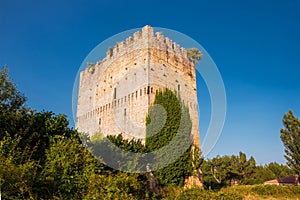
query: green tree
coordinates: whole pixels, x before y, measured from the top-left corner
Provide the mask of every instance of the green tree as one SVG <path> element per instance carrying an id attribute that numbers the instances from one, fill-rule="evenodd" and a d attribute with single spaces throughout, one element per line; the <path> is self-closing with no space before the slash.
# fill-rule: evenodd
<path id="1" fill-rule="evenodd" d="M 261 184 L 267 181 L 271 180 L 285 177 L 289 176 L 293 174 L 292 170 L 285 165 L 279 164 L 275 162 L 272 162 L 263 166 L 256 166 L 254 170 L 254 172 L 251 176 L 248 183 L 246 184 Z"/>
<path id="2" fill-rule="evenodd" d="M 22 122 L 24 121 L 23 118 L 27 111 L 28 111 L 25 107 L 26 98 L 18 91 L 16 86 L 8 75 L 8 68 L 4 67 L 4 68 L 0 70 L 0 134 L 1 132 L 0 138 L 1 140 L 3 136 L 4 137 L 3 133 L 8 132 L 13 137 L 12 133 L 15 132 L 16 126 L 21 127 Z"/>
<path id="3" fill-rule="evenodd" d="M 187 55 L 190 60 L 194 62 L 194 64 L 197 64 L 201 58 L 202 57 L 202 53 L 198 50 L 200 49 L 195 48 L 191 48 L 187 50 Z"/>
<path id="4" fill-rule="evenodd" d="M 6 132 L 12 139 L 19 138 L 17 148 L 21 151 L 28 147 L 31 152 L 31 158 L 42 164 L 45 158 L 45 150 L 49 148 L 50 140 L 51 136 L 59 135 L 70 136 L 75 132 L 68 127 L 69 123 L 65 115 L 56 115 L 51 112 L 37 112 L 25 106 L 26 99 L 17 89 L 16 85 L 13 83 L 8 75 L 8 69 L 6 68 L 0 70 L 0 140 L 4 137 Z"/>
<path id="5" fill-rule="evenodd" d="M 287 166 L 282 164 L 279 164 L 275 162 L 270 162 L 272 163 L 267 164 L 265 167 L 272 171 L 276 178 L 276 179 L 285 177 L 289 176 L 293 174 L 292 170 Z"/>
<path id="6" fill-rule="evenodd" d="M 268 168 L 265 166 L 257 166 L 255 169 L 254 175 L 254 179 L 252 183 L 255 184 L 262 184 L 266 181 L 272 180 L 277 178 L 276 177 L 274 173 Z"/>
<path id="7" fill-rule="evenodd" d="M 247 160 L 246 154 L 242 152 L 239 152 L 238 161 L 236 168 L 232 164 L 232 168 L 235 170 L 239 177 L 238 183 L 241 184 L 247 184 L 251 183 L 251 182 L 254 172 L 256 165 L 255 159 L 252 157 L 251 156 L 249 160 Z"/>
<path id="8" fill-rule="evenodd" d="M 230 156 L 218 156 L 204 162 L 202 166 L 203 176 L 203 182 L 204 186 L 208 189 L 220 189 L 220 188 L 225 186 L 229 186 L 232 178 L 233 177 L 231 167 L 231 160 Z"/>
<path id="9" fill-rule="evenodd" d="M 298 175 L 300 175 L 300 119 L 294 116 L 294 114 L 290 109 L 287 114 L 284 114 L 283 119 L 283 123 L 284 127 L 285 128 L 281 129 L 281 133 L 280 137 L 285 147 L 285 153 L 286 153 L 285 157 L 287 160 L 287 165 Z"/>
<path id="10" fill-rule="evenodd" d="M 218 156 L 214 158 L 208 160 L 204 162 L 202 166 L 203 176 L 203 182 L 206 188 L 216 189 L 220 189 L 221 187 L 233 185 L 238 184 L 252 184 L 255 172 L 256 164 L 254 159 L 252 156 L 248 161 L 246 155 L 241 151 L 238 156 L 234 155 L 230 156 L 227 155 L 223 156 Z"/>

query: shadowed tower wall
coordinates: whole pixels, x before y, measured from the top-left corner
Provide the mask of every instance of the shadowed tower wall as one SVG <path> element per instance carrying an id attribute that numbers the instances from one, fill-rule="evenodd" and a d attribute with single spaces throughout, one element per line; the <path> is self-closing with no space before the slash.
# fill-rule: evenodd
<path id="1" fill-rule="evenodd" d="M 136 32 L 133 36 L 126 39 L 126 41 L 118 42 L 116 46 L 108 50 L 106 57 L 101 61 L 92 66 L 88 67 L 80 73 L 80 78 L 78 99 L 76 128 L 81 132 L 86 132 L 91 135 L 98 132 L 108 135 L 123 133 L 126 138 L 136 138 L 144 140 L 146 136 L 146 132 L 145 121 L 148 109 L 154 101 L 155 95 L 158 91 L 167 88 L 177 92 L 186 105 L 188 106 L 192 122 L 192 134 L 194 137 L 194 144 L 200 148 L 197 98 L 196 89 L 196 82 L 195 65 L 187 58 L 187 50 L 183 48 L 158 32 L 154 34 L 153 28 L 149 26 L 144 26 L 141 32 Z"/>

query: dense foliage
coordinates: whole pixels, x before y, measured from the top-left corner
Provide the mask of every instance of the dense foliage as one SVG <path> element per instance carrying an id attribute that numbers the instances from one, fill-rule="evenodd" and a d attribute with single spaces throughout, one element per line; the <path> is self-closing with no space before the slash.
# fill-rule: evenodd
<path id="1" fill-rule="evenodd" d="M 167 151 L 156 153 L 157 162 L 161 163 L 173 158 L 172 156 L 181 155 L 177 160 L 173 157 L 176 161 L 154 172 L 153 173 L 162 185 L 183 185 L 186 177 L 190 176 L 193 170 L 192 163 L 191 138 L 191 128 L 192 124 L 188 109 L 180 100 L 176 93 L 166 88 L 164 91 L 160 91 L 156 94 L 154 102 L 152 107 L 150 107 L 148 115 L 146 119 L 146 147 L 148 151 L 153 152 L 167 146 Z M 181 147 L 187 147 L 183 151 Z M 172 145 L 169 144 L 172 140 Z M 198 154 L 197 159 L 200 158 Z"/>

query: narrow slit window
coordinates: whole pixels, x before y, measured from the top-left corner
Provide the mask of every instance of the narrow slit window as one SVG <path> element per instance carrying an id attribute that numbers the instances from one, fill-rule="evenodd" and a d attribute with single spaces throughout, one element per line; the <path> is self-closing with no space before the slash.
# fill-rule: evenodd
<path id="1" fill-rule="evenodd" d="M 116 99 L 116 88 L 114 88 L 113 99 Z"/>

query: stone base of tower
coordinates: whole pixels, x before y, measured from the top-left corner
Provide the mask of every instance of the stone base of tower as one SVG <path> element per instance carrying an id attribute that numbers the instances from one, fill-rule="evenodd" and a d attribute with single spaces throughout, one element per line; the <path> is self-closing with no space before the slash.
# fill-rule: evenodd
<path id="1" fill-rule="evenodd" d="M 203 186 L 202 179 L 202 174 L 200 170 L 196 170 L 198 171 L 192 174 L 197 174 L 195 175 L 189 176 L 189 177 L 185 179 L 184 189 L 185 187 L 185 189 L 196 188 L 194 187 L 201 188 L 202 190 Z"/>

